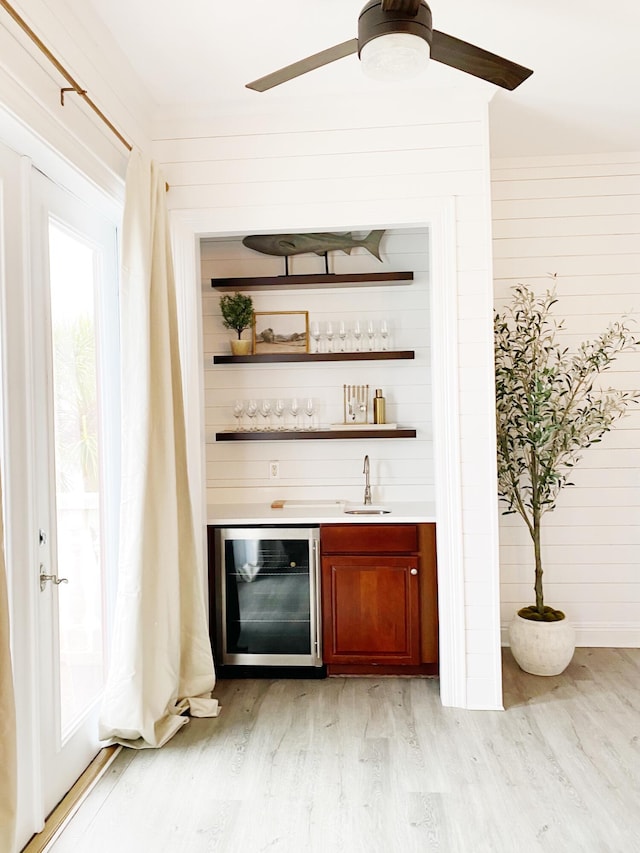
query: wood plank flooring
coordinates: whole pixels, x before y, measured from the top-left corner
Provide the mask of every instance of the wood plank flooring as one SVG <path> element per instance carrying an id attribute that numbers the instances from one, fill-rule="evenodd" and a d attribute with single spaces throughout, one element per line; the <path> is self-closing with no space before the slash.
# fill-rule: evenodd
<path id="1" fill-rule="evenodd" d="M 437 680 L 386 678 L 334 678 L 321 681 L 232 680 L 218 683 L 215 693 L 223 705 L 220 718 L 193 720 L 163 749 L 139 752 L 123 750 L 49 850 L 53 853 L 307 853 L 394 853 L 440 851 L 444 853 L 638 853 L 640 849 L 640 650 L 579 649 L 564 675 L 545 679 L 521 673 L 507 649 L 504 654 L 505 712 L 471 712 L 441 707 Z"/>

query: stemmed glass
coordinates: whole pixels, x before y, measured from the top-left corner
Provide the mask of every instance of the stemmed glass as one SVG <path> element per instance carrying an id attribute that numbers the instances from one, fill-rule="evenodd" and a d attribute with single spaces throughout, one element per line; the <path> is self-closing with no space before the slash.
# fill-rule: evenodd
<path id="1" fill-rule="evenodd" d="M 355 342 L 355 350 L 359 352 L 361 348 L 362 328 L 360 321 L 356 320 L 353 327 L 353 335 Z"/>
<path id="2" fill-rule="evenodd" d="M 307 398 L 305 404 L 305 413 L 309 419 L 307 429 L 309 430 L 313 430 L 313 417 L 315 410 L 314 402 L 313 398 Z"/>
<path id="3" fill-rule="evenodd" d="M 367 335 L 369 343 L 369 351 L 373 351 L 375 344 L 375 325 L 373 320 L 369 320 L 367 324 Z"/>
<path id="4" fill-rule="evenodd" d="M 263 419 L 263 426 L 262 428 L 264 431 L 268 431 L 270 424 L 271 402 L 269 399 L 263 399 L 261 402 L 259 411 Z"/>
<path id="5" fill-rule="evenodd" d="M 246 408 L 246 413 L 250 421 L 250 425 L 249 429 L 254 430 L 256 429 L 254 420 L 257 414 L 258 410 L 258 404 L 255 399 L 251 399 L 247 401 Z"/>
<path id="6" fill-rule="evenodd" d="M 234 403 L 233 410 L 233 415 L 236 420 L 236 431 L 241 430 L 242 422 L 241 420 L 245 410 L 245 406 L 244 401 L 240 399 L 236 399 Z"/>
<path id="7" fill-rule="evenodd" d="M 298 421 L 299 407 L 299 403 L 297 398 L 292 398 L 289 406 L 289 410 L 294 420 L 294 429 L 298 429 Z"/>
<path id="8" fill-rule="evenodd" d="M 327 320 L 325 328 L 325 336 L 327 339 L 327 350 L 329 353 L 333 352 L 333 339 L 335 333 L 333 323 Z"/>
<path id="9" fill-rule="evenodd" d="M 341 320 L 338 327 L 338 336 L 340 340 L 340 351 L 345 352 L 347 333 L 347 327 L 345 321 Z"/>
<path id="10" fill-rule="evenodd" d="M 317 321 L 312 321 L 310 328 L 310 334 L 315 343 L 315 351 L 316 353 L 320 352 L 320 342 L 321 336 L 320 323 Z"/>
<path id="11" fill-rule="evenodd" d="M 379 331 L 382 342 L 382 350 L 387 350 L 389 347 L 389 326 L 387 320 L 383 319 L 380 323 Z"/>
<path id="12" fill-rule="evenodd" d="M 277 425 L 276 430 L 283 430 L 282 423 L 282 417 L 284 413 L 285 409 L 285 404 L 283 399 L 277 399 L 274 406 L 274 413 L 277 419 Z"/>

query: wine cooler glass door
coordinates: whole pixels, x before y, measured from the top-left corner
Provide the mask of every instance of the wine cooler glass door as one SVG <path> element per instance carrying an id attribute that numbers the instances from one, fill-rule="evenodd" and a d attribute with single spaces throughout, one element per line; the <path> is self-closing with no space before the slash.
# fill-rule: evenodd
<path id="1" fill-rule="evenodd" d="M 219 579 L 217 599 L 219 635 L 223 664 L 317 666 L 321 664 L 318 618 L 318 529 L 239 528 L 220 531 L 218 567 Z"/>

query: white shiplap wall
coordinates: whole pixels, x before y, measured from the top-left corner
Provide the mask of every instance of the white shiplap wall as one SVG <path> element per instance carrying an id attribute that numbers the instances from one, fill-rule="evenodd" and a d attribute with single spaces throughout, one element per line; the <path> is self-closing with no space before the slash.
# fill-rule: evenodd
<path id="1" fill-rule="evenodd" d="M 503 305 L 511 287 L 520 281 L 541 292 L 553 284 L 548 274 L 556 274 L 557 315 L 566 319 L 565 341 L 571 347 L 603 330 L 608 322 L 626 314 L 640 321 L 640 153 L 614 155 L 503 160 L 492 163 L 495 297 L 497 306 Z M 640 412 L 636 409 L 597 445 L 587 449 L 572 478 L 576 484 L 562 492 L 556 510 L 544 518 L 543 547 L 546 601 L 564 610 L 577 628 L 579 645 L 610 646 L 640 646 Z M 518 515 L 500 518 L 501 616 L 504 626 L 518 607 L 532 602 L 533 572 L 531 542 Z M 640 389 L 640 352 L 623 355 L 603 378 L 603 385 L 626 389 Z"/>
<path id="2" fill-rule="evenodd" d="M 69 84 L 3 8 L 0 12 L 0 106 L 76 169 L 116 199 L 121 200 L 128 156 L 127 148 L 85 102 L 75 94 L 66 92 L 64 108 L 60 102 L 60 88 Z M 54 5 L 45 0 L 12 0 L 12 5 L 56 58 L 74 77 L 128 142 L 146 151 L 150 144 L 151 99 L 137 78 L 130 64 L 91 6 L 81 0 L 58 0 Z M 38 166 L 51 177 L 65 184 L 68 180 L 51 156 L 42 156 L 36 146 L 17 143 L 15 131 L 10 134 L 0 114 L 0 138 L 16 150 L 36 158 Z"/>
<path id="3" fill-rule="evenodd" d="M 393 331 L 392 349 L 415 349 L 416 360 L 235 366 L 213 365 L 213 354 L 228 354 L 231 333 L 223 327 L 219 308 L 220 292 L 211 288 L 211 278 L 283 274 L 283 259 L 259 254 L 243 247 L 239 239 L 201 242 L 205 378 L 206 481 L 208 503 L 240 503 L 247 500 L 270 502 L 274 499 L 343 498 L 356 501 L 363 497 L 362 456 L 370 454 L 374 501 L 435 500 L 434 492 L 429 332 L 428 277 L 428 232 L 386 232 L 382 241 L 383 265 L 361 248 L 348 255 L 332 253 L 329 269 L 338 273 L 411 269 L 414 273 L 414 283 L 322 289 L 252 291 L 255 311 L 308 310 L 310 322 L 345 319 L 350 329 L 355 319 L 363 321 L 387 319 Z M 215 432 L 235 428 L 231 410 L 235 398 L 297 398 L 302 406 L 306 397 L 313 397 L 318 411 L 315 420 L 324 426 L 342 421 L 342 384 L 369 384 L 371 398 L 376 387 L 382 387 L 387 401 L 387 420 L 418 429 L 416 440 L 216 443 Z M 323 272 L 324 260 L 310 255 L 291 259 L 291 273 Z M 268 461 L 280 461 L 280 477 L 276 482 L 268 479 Z M 361 348 L 369 346 L 365 335 Z"/>
<path id="4" fill-rule="evenodd" d="M 372 100 L 293 103 L 279 111 L 264 98 L 265 112 L 211 119 L 159 123 L 154 134 L 153 155 L 163 166 L 171 190 L 168 194 L 183 272 L 189 268 L 190 235 L 224 238 L 251 233 L 350 230 L 365 231 L 377 226 L 400 232 L 428 227 L 430 210 L 450 210 L 451 251 L 441 252 L 450 286 L 457 294 L 455 325 L 458 341 L 451 359 L 458 362 L 457 380 L 449 390 L 454 414 L 449 433 L 462 459 L 459 494 L 452 495 L 450 507 L 460 506 L 463 534 L 457 544 L 462 568 L 455 613 L 440 616 L 452 636 L 444 646 L 442 666 L 456 672 L 457 684 L 447 703 L 476 708 L 501 707 L 499 643 L 497 528 L 491 320 L 492 303 L 487 102 L 488 94 L 434 93 L 433 98 L 418 103 L 408 95 L 382 95 Z M 423 401 L 414 408 L 404 389 L 399 400 L 399 420 L 423 422 L 420 441 L 379 442 L 390 465 L 407 476 L 406 487 L 429 488 L 428 386 L 426 352 L 422 347 L 423 371 L 416 388 Z M 315 483 L 321 466 L 293 446 L 276 450 L 291 484 Z M 231 449 L 226 473 L 253 483 L 242 495 L 247 502 L 266 494 L 263 450 L 251 451 L 262 468 L 255 476 Z M 340 451 L 346 455 L 343 488 L 358 496 L 362 449 L 356 455 L 347 442 Z M 212 422 L 222 420 L 231 396 L 228 389 L 221 404 L 211 393 L 205 404 Z M 413 447 L 420 448 L 422 472 L 413 483 L 405 461 Z M 400 388 L 394 367 L 380 367 L 380 388 Z M 439 569 L 443 587 L 457 585 L 455 567 L 442 560 Z M 322 314 L 319 295 L 305 291 L 300 300 L 302 307 Z M 430 305 L 439 300 L 445 277 L 431 282 Z M 265 389 L 274 387 L 282 376 L 265 367 Z M 207 361 L 218 343 L 205 324 Z M 408 326 L 404 346 L 421 350 Z M 344 383 L 346 368 L 331 378 L 326 387 Z M 389 496 L 396 497 L 402 484 L 397 479 Z M 372 293 L 377 311 L 386 310 L 380 299 Z M 336 471 L 337 448 L 328 461 Z M 392 472 L 384 469 L 377 478 L 385 481 Z M 187 331 L 195 341 L 199 333 L 195 327 Z M 378 368 L 362 373 L 365 382 Z M 217 469 L 208 472 L 221 485 Z M 187 392 L 193 402 L 198 395 L 194 389 Z M 418 294 L 420 285 L 405 292 Z M 207 297 L 209 311 L 216 303 Z M 343 310 L 354 310 L 352 301 Z M 440 355 L 432 352 L 434 365 Z"/>

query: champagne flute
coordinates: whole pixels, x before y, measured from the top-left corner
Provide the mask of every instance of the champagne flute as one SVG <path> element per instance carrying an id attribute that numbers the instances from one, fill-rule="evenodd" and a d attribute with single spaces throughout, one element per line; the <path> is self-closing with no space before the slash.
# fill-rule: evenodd
<path id="1" fill-rule="evenodd" d="M 245 410 L 245 406 L 244 401 L 240 399 L 236 399 L 234 403 L 233 410 L 233 415 L 236 420 L 236 431 L 240 431 L 242 426 L 241 420 Z"/>
<path id="2" fill-rule="evenodd" d="M 327 351 L 331 353 L 333 350 L 333 340 L 335 332 L 334 327 L 332 321 L 327 321 L 325 328 L 325 336 L 327 339 Z"/>
<path id="3" fill-rule="evenodd" d="M 298 424 L 299 404 L 298 399 L 294 397 L 290 400 L 289 410 L 293 418 L 294 422 L 294 429 L 298 430 Z"/>
<path id="4" fill-rule="evenodd" d="M 313 427 L 313 416 L 315 412 L 315 407 L 313 398 L 306 398 L 305 407 L 305 413 L 309 419 L 307 429 L 312 431 Z"/>
<path id="5" fill-rule="evenodd" d="M 268 431 L 270 426 L 271 401 L 268 399 L 262 399 L 259 410 L 260 414 L 264 420 L 262 428 L 264 431 Z"/>
<path id="6" fill-rule="evenodd" d="M 257 400 L 253 399 L 247 400 L 246 411 L 247 416 L 250 420 L 250 425 L 249 430 L 256 430 L 254 418 L 256 417 L 258 410 L 258 405 Z"/>
<path id="7" fill-rule="evenodd" d="M 282 421 L 282 417 L 284 413 L 285 409 L 285 403 L 283 399 L 277 399 L 274 406 L 274 413 L 277 419 L 277 425 L 276 430 L 283 430 Z"/>
<path id="8" fill-rule="evenodd" d="M 355 320 L 353 328 L 353 336 L 355 340 L 355 350 L 360 352 L 361 346 L 362 330 L 362 326 L 359 320 Z"/>
<path id="9" fill-rule="evenodd" d="M 375 344 L 375 324 L 373 320 L 369 320 L 367 324 L 367 335 L 369 343 L 369 351 L 373 351 Z"/>
<path id="10" fill-rule="evenodd" d="M 340 351 L 345 352 L 346 345 L 347 331 L 347 327 L 345 321 L 341 320 L 338 327 L 338 336 L 340 340 Z"/>
<path id="11" fill-rule="evenodd" d="M 310 334 L 315 343 L 315 351 L 316 353 L 320 352 L 320 344 L 321 334 L 320 323 L 317 321 L 312 321 L 310 328 Z"/>
<path id="12" fill-rule="evenodd" d="M 379 331 L 382 342 L 382 350 L 388 350 L 389 346 L 389 325 L 387 320 L 383 319 L 380 323 Z"/>

